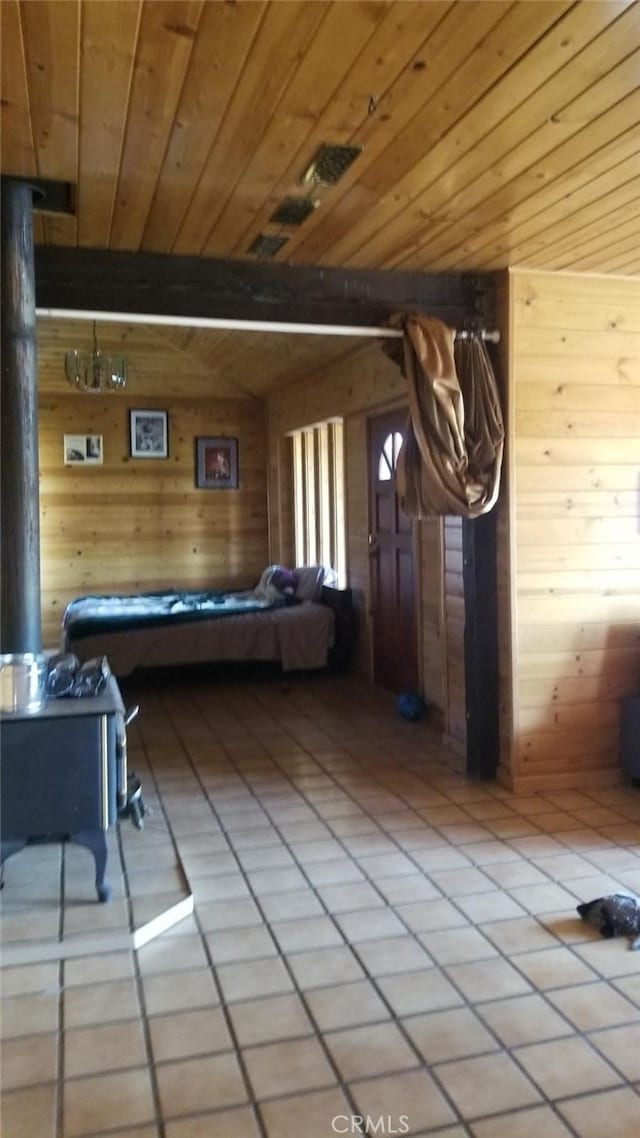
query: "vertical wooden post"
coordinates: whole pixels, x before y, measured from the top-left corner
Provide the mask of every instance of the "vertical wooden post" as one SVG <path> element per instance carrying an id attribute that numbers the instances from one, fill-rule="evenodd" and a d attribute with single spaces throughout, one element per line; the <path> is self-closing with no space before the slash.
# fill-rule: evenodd
<path id="1" fill-rule="evenodd" d="M 463 550 L 463 574 L 465 605 L 465 676 L 467 737 L 466 770 L 469 776 L 484 779 L 495 779 L 499 757 L 499 677 L 498 672 L 496 543 L 497 539 L 497 512 L 494 508 L 490 513 L 472 520 L 463 517 L 462 526 Z"/>
<path id="2" fill-rule="evenodd" d="M 2 189 L 1 250 L 0 254 L 2 305 L 1 313 L 0 494 L 0 562 L 1 580 L 0 603 L 0 647 L 4 653 L 40 652 L 42 646 L 41 631 L 37 368 L 32 188 L 29 184 L 4 180 Z"/>

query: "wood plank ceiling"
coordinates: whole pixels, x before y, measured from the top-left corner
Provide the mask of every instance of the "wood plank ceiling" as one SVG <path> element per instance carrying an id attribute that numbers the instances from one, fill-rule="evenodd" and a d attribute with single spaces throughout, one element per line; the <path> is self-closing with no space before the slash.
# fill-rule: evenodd
<path id="1" fill-rule="evenodd" d="M 167 400 L 178 397 L 212 399 L 264 398 L 270 391 L 309 377 L 346 356 L 365 349 L 371 342 L 360 337 L 329 336 L 165 327 L 108 321 L 97 326 L 98 346 L 102 352 L 126 355 L 128 371 L 127 389 L 138 398 L 156 397 Z M 74 389 L 67 386 L 64 377 L 64 356 L 68 349 L 92 350 L 92 324 L 85 319 L 51 319 L 41 316 L 38 320 L 38 367 L 40 392 L 47 395 L 73 393 Z"/>
<path id="2" fill-rule="evenodd" d="M 244 1 L 201 0 L 2 0 L 2 173 L 67 180 L 76 187 L 76 216 L 41 215 L 35 238 L 48 244 L 243 258 L 260 232 L 289 238 L 275 258 L 286 263 L 432 271 L 491 270 L 512 266 L 628 274 L 640 274 L 640 2 L 514 2 L 425 0 Z M 329 142 L 362 146 L 362 152 L 338 185 L 307 188 L 300 181 L 319 145 Z M 299 227 L 274 224 L 270 217 L 286 196 L 301 197 L 311 192 L 318 206 Z M 171 344 L 201 360 L 225 340 L 175 332 Z M 280 358 L 287 367 L 307 366 L 291 346 Z"/>

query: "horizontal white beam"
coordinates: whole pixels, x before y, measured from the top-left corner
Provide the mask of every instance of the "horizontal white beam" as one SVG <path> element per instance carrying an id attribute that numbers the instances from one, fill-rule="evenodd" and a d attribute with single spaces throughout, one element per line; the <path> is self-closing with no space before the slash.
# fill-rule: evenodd
<path id="1" fill-rule="evenodd" d="M 63 319 L 74 319 L 101 322 L 124 323 L 246 331 L 294 334 L 401 338 L 403 333 L 400 329 L 354 326 L 293 323 L 286 322 L 199 317 L 191 317 L 164 315 L 73 310 L 52 308 L 36 308 L 36 315 L 48 318 Z"/>
<path id="2" fill-rule="evenodd" d="M 36 307 L 36 316 L 54 319 L 71 319 L 102 322 L 121 323 L 258 332 L 331 336 L 343 336 L 377 338 L 402 338 L 402 330 L 397 328 L 293 323 L 287 322 L 200 317 L 192 317 L 150 314 L 80 310 Z M 500 339 L 499 331 L 483 331 L 478 334 L 482 339 L 497 343 Z M 477 333 L 462 330 L 456 334 L 460 339 L 471 338 Z"/>

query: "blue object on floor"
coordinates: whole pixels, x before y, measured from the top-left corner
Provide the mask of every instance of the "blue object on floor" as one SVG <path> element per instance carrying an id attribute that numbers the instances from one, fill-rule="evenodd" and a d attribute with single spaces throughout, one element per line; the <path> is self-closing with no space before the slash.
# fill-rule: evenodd
<path id="1" fill-rule="evenodd" d="M 399 713 L 404 719 L 411 721 L 415 721 L 421 718 L 426 712 L 426 706 L 424 701 L 421 696 L 413 693 L 403 693 L 398 697 L 396 705 Z"/>

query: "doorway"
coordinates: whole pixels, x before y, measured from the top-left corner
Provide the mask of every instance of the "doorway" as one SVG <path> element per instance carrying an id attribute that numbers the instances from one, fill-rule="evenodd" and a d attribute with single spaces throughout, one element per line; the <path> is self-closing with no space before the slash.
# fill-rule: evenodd
<path id="1" fill-rule="evenodd" d="M 368 447 L 370 528 L 369 546 L 374 683 L 392 692 L 417 691 L 419 684 L 416 580 L 413 524 L 401 509 L 395 489 L 395 468 L 407 420 L 407 410 L 399 409 L 370 418 Z"/>

